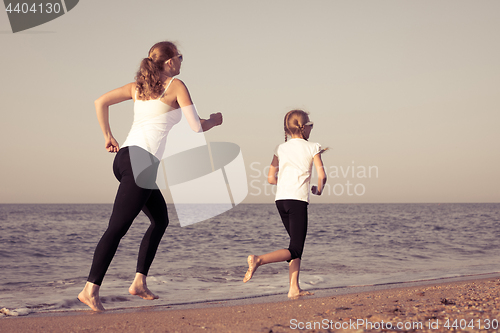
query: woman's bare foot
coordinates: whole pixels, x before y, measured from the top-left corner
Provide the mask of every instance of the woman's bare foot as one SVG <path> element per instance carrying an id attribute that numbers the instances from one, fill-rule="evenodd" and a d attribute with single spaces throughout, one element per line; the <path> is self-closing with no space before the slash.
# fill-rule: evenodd
<path id="1" fill-rule="evenodd" d="M 159 297 L 151 292 L 148 288 L 137 288 L 133 286 L 132 285 L 129 289 L 129 292 L 130 294 L 138 296 L 146 300 L 151 300 L 158 299 Z"/>
<path id="2" fill-rule="evenodd" d="M 247 260 L 249 267 L 247 271 L 243 280 L 244 284 L 245 283 L 251 279 L 254 273 L 259 266 L 258 257 L 254 255 L 249 255 L 247 259 Z"/>
<path id="3" fill-rule="evenodd" d="M 80 293 L 77 298 L 83 303 L 90 307 L 92 310 L 97 311 L 105 311 L 105 309 L 102 304 L 99 297 L 99 290 L 100 286 L 89 282 L 87 282 L 84 288 Z"/>
<path id="4" fill-rule="evenodd" d="M 314 295 L 314 293 L 300 289 L 296 290 L 290 290 L 288 294 L 288 298 L 292 299 L 296 299 L 302 296 L 313 295 Z"/>
<path id="5" fill-rule="evenodd" d="M 140 273 L 136 273 L 135 279 L 134 280 L 132 284 L 129 288 L 129 292 L 130 294 L 138 296 L 146 300 L 151 300 L 158 299 L 159 297 L 151 292 L 147 287 L 146 280 L 146 276 Z"/>

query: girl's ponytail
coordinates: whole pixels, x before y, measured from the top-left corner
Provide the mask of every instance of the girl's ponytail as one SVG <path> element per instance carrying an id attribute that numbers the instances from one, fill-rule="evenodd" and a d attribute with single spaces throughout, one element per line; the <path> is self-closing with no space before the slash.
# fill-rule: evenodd
<path id="1" fill-rule="evenodd" d="M 303 131 L 304 130 L 304 126 L 309 120 L 308 113 L 302 110 L 293 110 L 288 112 L 285 116 L 284 123 L 285 139 L 285 143 L 287 140 L 287 136 L 300 135 L 305 138 Z"/>

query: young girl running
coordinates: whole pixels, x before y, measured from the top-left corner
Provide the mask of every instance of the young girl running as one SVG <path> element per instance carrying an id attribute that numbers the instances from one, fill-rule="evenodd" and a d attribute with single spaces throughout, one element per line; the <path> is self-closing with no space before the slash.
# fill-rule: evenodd
<path id="1" fill-rule="evenodd" d="M 289 249 L 282 249 L 262 255 L 250 255 L 247 260 L 249 267 L 242 282 L 249 281 L 258 267 L 265 264 L 283 261 L 289 261 L 289 276 L 290 288 L 287 297 L 292 298 L 312 294 L 299 288 L 299 280 L 300 263 L 307 231 L 308 218 L 307 211 L 309 196 L 309 187 L 313 161 L 318 174 L 318 185 L 311 188 L 311 192 L 316 195 L 321 195 L 327 179 L 323 166 L 321 155 L 324 151 L 318 143 L 307 142 L 313 125 L 305 111 L 299 110 L 292 110 L 286 114 L 284 121 L 285 143 L 279 145 L 275 150 L 268 176 L 268 183 L 277 185 L 277 189 L 275 201 L 283 223 L 290 238 Z M 290 136 L 291 140 L 286 139 Z"/>

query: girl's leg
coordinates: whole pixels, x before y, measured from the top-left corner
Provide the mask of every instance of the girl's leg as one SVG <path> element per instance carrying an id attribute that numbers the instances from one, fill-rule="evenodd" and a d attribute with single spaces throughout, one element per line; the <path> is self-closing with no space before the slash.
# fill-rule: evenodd
<path id="1" fill-rule="evenodd" d="M 245 283 L 251 279 L 254 273 L 259 266 L 266 264 L 275 262 L 288 261 L 292 258 L 291 253 L 288 249 L 281 249 L 276 251 L 259 256 L 253 255 L 248 256 L 247 261 L 249 267 L 244 277 L 243 282 Z M 287 214 L 282 214 L 278 202 L 276 202 L 280 215 L 287 231 L 289 234 L 288 219 Z"/>
<path id="2" fill-rule="evenodd" d="M 307 215 L 307 202 L 296 200 L 277 200 L 276 204 L 286 230 L 290 237 L 290 241 L 289 248 L 278 250 L 261 256 L 251 255 L 247 258 L 249 267 L 242 282 L 250 280 L 257 268 L 261 265 L 273 262 L 285 261 L 290 261 L 289 271 L 290 283 L 289 297 L 294 297 L 310 293 L 300 290 L 299 283 L 300 262 L 306 237 L 308 220 Z"/>
<path id="3" fill-rule="evenodd" d="M 297 258 L 292 260 L 291 260 L 289 264 L 289 273 L 290 287 L 288 295 L 289 298 L 295 298 L 299 296 L 309 295 L 313 295 L 313 293 L 306 291 L 302 290 L 299 285 L 299 278 L 301 259 Z"/>
<path id="4" fill-rule="evenodd" d="M 290 251 L 292 260 L 297 258 L 300 259 L 302 255 L 306 237 L 308 224 L 308 214 L 307 210 L 308 206 L 307 202 L 296 200 L 277 200 L 276 204 L 286 230 L 290 237 L 290 240 L 288 250 Z"/>
<path id="5" fill-rule="evenodd" d="M 294 200 L 277 200 L 276 204 L 286 230 L 290 237 L 290 243 L 288 249 L 279 250 L 262 256 L 256 256 L 252 255 L 248 257 L 249 268 L 244 278 L 244 282 L 248 282 L 257 268 L 261 265 L 267 263 L 287 260 L 289 262 L 289 277 L 290 287 L 288 297 L 293 298 L 305 295 L 311 295 L 312 293 L 300 289 L 299 282 L 299 278 L 301 259 L 307 231 L 308 218 L 307 213 L 307 203 L 302 201 Z"/>
<path id="6" fill-rule="evenodd" d="M 158 299 L 147 287 L 146 282 L 146 277 L 153 260 L 162 237 L 169 223 L 166 204 L 164 198 L 159 190 L 153 190 L 148 200 L 143 208 L 143 212 L 149 217 L 151 224 L 144 236 L 140 248 L 135 279 L 129 289 L 129 291 L 132 295 L 136 295 L 148 300 Z"/>
<path id="7" fill-rule="evenodd" d="M 286 261 L 291 259 L 291 255 L 289 249 L 281 249 L 276 251 L 259 256 L 253 255 L 248 256 L 247 260 L 249 267 L 242 282 L 246 282 L 251 279 L 254 273 L 259 266 L 270 263 L 277 262 Z"/>
<path id="8" fill-rule="evenodd" d="M 299 279 L 301 260 L 302 255 L 307 232 L 308 221 L 307 208 L 307 202 L 291 200 L 281 202 L 279 206 L 283 222 L 287 231 L 290 236 L 289 250 L 292 256 L 292 259 L 289 263 L 289 278 L 290 286 L 288 296 L 290 298 L 306 295 L 311 295 L 312 293 L 302 290 L 299 284 Z"/>
<path id="9" fill-rule="evenodd" d="M 299 278 L 301 259 L 296 258 L 296 259 L 291 260 L 289 264 L 289 279 L 290 287 L 288 295 L 289 298 L 295 297 L 299 294 L 301 290 L 299 284 Z"/>

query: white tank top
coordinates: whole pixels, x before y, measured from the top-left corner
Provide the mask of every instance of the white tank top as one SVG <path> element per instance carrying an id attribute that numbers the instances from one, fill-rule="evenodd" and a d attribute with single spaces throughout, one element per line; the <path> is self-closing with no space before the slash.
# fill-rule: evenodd
<path id="1" fill-rule="evenodd" d="M 160 160 L 162 159 L 162 155 L 165 150 L 167 136 L 172 127 L 180 121 L 182 117 L 182 112 L 181 108 L 175 109 L 161 101 L 162 98 L 172 82 L 172 78 L 163 93 L 158 99 L 152 100 L 140 100 L 136 98 L 134 105 L 134 118 L 132 127 L 122 147 L 133 146 L 138 146 L 146 150 Z"/>

